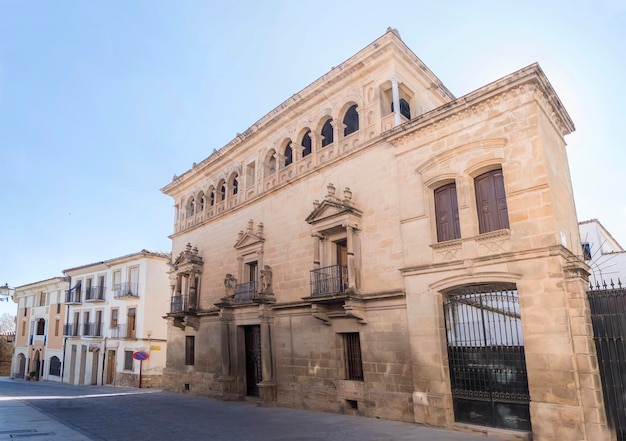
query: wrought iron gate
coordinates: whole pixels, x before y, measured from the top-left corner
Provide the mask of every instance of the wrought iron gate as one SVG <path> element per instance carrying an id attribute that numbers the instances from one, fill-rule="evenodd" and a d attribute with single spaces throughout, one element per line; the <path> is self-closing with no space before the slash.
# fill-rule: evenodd
<path id="1" fill-rule="evenodd" d="M 625 403 L 626 381 L 626 288 L 619 282 L 616 286 L 611 282 L 610 286 L 606 285 L 593 287 L 587 292 L 590 305 L 595 344 L 602 383 L 605 406 L 609 423 L 616 432 L 618 441 L 626 441 L 626 408 Z"/>
<path id="2" fill-rule="evenodd" d="M 451 292 L 444 304 L 449 365 L 455 417 L 456 421 L 501 428 L 531 431 L 528 384 L 518 298 L 515 285 L 482 285 L 468 287 Z"/>
<path id="3" fill-rule="evenodd" d="M 261 335 L 260 326 L 256 325 L 244 327 L 245 333 L 246 379 L 246 391 L 248 396 L 259 396 L 259 392 L 258 385 L 262 380 L 261 347 Z"/>

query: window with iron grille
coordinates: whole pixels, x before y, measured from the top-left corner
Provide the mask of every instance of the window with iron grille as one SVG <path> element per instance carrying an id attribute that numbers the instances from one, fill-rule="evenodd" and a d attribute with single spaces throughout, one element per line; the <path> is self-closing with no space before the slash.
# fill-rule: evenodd
<path id="1" fill-rule="evenodd" d="M 195 336 L 186 336 L 185 357 L 185 364 L 188 365 L 194 365 L 195 363 Z"/>
<path id="2" fill-rule="evenodd" d="M 127 370 L 133 370 L 133 351 L 125 351 L 124 354 L 124 369 Z"/>
<path id="3" fill-rule="evenodd" d="M 361 351 L 360 336 L 358 332 L 354 333 L 343 333 L 344 347 L 344 354 L 346 370 L 346 379 L 350 380 L 363 381 L 363 372 Z"/>

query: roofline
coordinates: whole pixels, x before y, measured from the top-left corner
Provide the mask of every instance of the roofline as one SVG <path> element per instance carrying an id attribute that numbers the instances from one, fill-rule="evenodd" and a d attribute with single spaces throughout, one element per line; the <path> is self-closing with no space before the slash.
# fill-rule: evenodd
<path id="1" fill-rule="evenodd" d="M 47 279 L 41 280 L 42 281 L 33 282 L 13 288 L 15 290 L 22 290 L 27 289 L 32 286 L 44 284 L 57 283 L 68 282 L 69 278 L 65 276 L 58 276 Z"/>
<path id="2" fill-rule="evenodd" d="M 547 99 L 551 105 L 557 118 L 561 121 L 563 136 L 575 131 L 574 123 L 538 63 L 533 63 L 454 100 L 436 108 L 389 130 L 382 136 L 392 139 L 404 136 L 406 132 L 436 123 L 460 111 L 476 105 L 485 100 L 498 95 L 515 86 L 530 82 L 536 83 L 546 95 Z"/>
<path id="3" fill-rule="evenodd" d="M 161 258 L 165 259 L 170 260 L 171 256 L 170 252 L 166 252 L 150 251 L 143 248 L 141 251 L 106 260 L 83 265 L 63 270 L 63 273 L 71 272 L 99 265 L 110 266 L 115 263 L 122 261 L 140 257 L 153 258 Z"/>
<path id="4" fill-rule="evenodd" d="M 444 86 L 442 82 L 404 42 L 396 29 L 388 28 L 385 33 L 356 53 L 302 89 L 291 96 L 258 120 L 242 133 L 238 133 L 230 142 L 218 150 L 214 150 L 213 153 L 199 163 L 194 163 L 193 167 L 179 176 L 175 175 L 171 182 L 159 190 L 166 194 L 187 179 L 192 172 L 205 168 L 209 164 L 246 140 L 273 120 L 280 112 L 294 104 L 302 102 L 316 95 L 316 93 L 323 85 L 338 81 L 355 70 L 363 68 L 362 61 L 368 57 L 380 52 L 381 46 L 396 45 L 419 66 L 422 71 L 441 92 L 445 96 L 452 101 L 456 97 Z"/>
<path id="5" fill-rule="evenodd" d="M 624 248 L 621 245 L 614 237 L 604 226 L 598 219 L 594 218 L 584 221 L 579 221 L 579 225 L 595 223 L 605 232 L 607 236 L 615 242 L 620 249 L 621 247 L 621 252 L 624 252 Z M 614 253 L 616 252 L 611 252 Z"/>

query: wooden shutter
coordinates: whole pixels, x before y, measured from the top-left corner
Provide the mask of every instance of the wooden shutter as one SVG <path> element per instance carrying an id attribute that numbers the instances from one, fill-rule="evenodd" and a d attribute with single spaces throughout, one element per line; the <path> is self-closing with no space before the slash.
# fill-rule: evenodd
<path id="1" fill-rule="evenodd" d="M 498 169 L 486 173 L 479 176 L 475 179 L 475 186 L 479 227 L 479 232 L 484 233 L 501 229 L 509 228 L 508 213 L 502 170 Z"/>
<path id="2" fill-rule="evenodd" d="M 460 238 L 460 228 L 458 212 L 458 206 L 455 182 L 441 187 L 435 190 L 434 194 L 435 198 L 436 226 L 437 230 L 437 240 L 440 242 Z"/>

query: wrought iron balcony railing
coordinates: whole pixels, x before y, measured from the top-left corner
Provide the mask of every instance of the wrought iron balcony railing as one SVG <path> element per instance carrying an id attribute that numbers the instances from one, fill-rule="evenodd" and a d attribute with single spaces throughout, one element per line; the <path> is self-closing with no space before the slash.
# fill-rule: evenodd
<path id="1" fill-rule="evenodd" d="M 66 336 L 80 336 L 80 324 L 78 323 L 70 323 L 64 325 L 64 330 L 63 335 Z"/>
<path id="2" fill-rule="evenodd" d="M 139 297 L 138 292 L 138 288 L 139 284 L 137 283 L 123 282 L 125 283 L 120 283 L 114 284 L 113 290 L 114 292 L 114 298 L 134 297 L 133 298 Z"/>
<path id="3" fill-rule="evenodd" d="M 109 331 L 111 338 L 136 338 L 136 330 L 126 324 L 118 324 L 110 327 Z"/>
<path id="4" fill-rule="evenodd" d="M 105 287 L 104 285 L 102 286 L 94 286 L 86 289 L 85 294 L 85 301 L 104 301 L 105 299 Z"/>
<path id="5" fill-rule="evenodd" d="M 174 295 L 171 297 L 170 308 L 171 313 L 185 312 L 197 309 L 197 297 L 188 295 Z"/>
<path id="6" fill-rule="evenodd" d="M 257 281 L 250 281 L 252 282 L 241 283 L 236 285 L 235 289 L 234 302 L 237 303 L 251 303 L 257 295 Z"/>
<path id="7" fill-rule="evenodd" d="M 83 336 L 99 337 L 103 337 L 102 330 L 103 326 L 102 323 L 96 322 L 92 322 L 94 323 L 84 323 L 83 326 Z"/>
<path id="8" fill-rule="evenodd" d="M 309 271 L 310 273 L 310 296 L 317 296 L 332 295 L 346 292 L 348 285 L 348 276 L 347 267 L 338 265 L 333 265 Z"/>
<path id="9" fill-rule="evenodd" d="M 82 303 L 81 300 L 82 294 L 82 290 L 79 290 L 73 289 L 71 290 L 67 290 L 65 293 L 65 303 L 68 304 L 78 304 Z"/>

